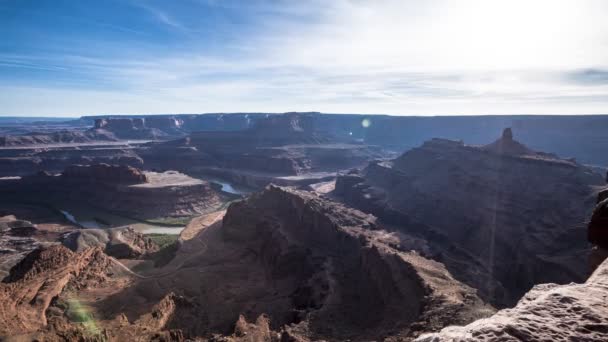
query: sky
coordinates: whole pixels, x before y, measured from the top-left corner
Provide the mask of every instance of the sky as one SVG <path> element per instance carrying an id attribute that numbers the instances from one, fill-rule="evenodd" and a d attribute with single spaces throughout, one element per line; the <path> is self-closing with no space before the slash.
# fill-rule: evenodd
<path id="1" fill-rule="evenodd" d="M 608 0 L 241 0 L 0 0 L 0 116 L 76 116 L 98 114 L 142 114 L 165 113 L 320 111 L 332 113 L 350 113 L 411 115 L 548 114 L 607 114 L 608 107 Z"/>

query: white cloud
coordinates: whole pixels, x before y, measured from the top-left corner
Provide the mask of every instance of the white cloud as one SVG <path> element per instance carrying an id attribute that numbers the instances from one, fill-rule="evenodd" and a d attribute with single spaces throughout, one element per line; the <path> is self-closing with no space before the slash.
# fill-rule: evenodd
<path id="1" fill-rule="evenodd" d="M 42 86 L 17 88 L 6 86 L 0 98 L 5 114 L 52 115 L 106 113 L 138 113 L 315 110 L 333 112 L 385 113 L 427 115 L 436 114 L 501 114 L 524 113 L 554 114 L 605 113 L 608 103 L 608 82 L 604 82 L 603 70 L 608 70 L 608 2 L 601 0 L 432 0 L 424 1 L 400 0 L 357 1 L 337 0 L 306 2 L 279 2 L 284 6 L 257 8 L 255 14 L 264 19 L 255 36 L 235 43 L 241 48 L 221 56 L 213 55 L 204 47 L 194 46 L 160 56 L 141 51 L 139 59 L 107 59 L 76 56 L 46 56 L 46 64 L 71 65 L 71 72 L 92 78 L 109 87 L 102 90 L 68 88 L 50 89 Z M 179 29 L 186 29 L 181 23 L 163 11 L 147 8 L 162 24 Z M 599 71 L 588 75 L 594 82 L 580 82 L 586 69 Z M 28 58 L 27 65 L 44 65 Z M 304 16 L 306 20 L 290 20 Z"/>

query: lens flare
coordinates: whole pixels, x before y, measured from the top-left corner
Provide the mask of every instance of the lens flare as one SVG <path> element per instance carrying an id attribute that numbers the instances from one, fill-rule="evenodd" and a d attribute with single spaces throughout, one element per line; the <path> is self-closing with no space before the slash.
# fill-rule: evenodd
<path id="1" fill-rule="evenodd" d="M 101 332 L 95 321 L 94 315 L 90 312 L 91 311 L 76 298 L 70 298 L 68 301 L 68 315 L 71 321 L 81 323 L 83 326 L 86 332 L 92 335 L 99 335 Z"/>

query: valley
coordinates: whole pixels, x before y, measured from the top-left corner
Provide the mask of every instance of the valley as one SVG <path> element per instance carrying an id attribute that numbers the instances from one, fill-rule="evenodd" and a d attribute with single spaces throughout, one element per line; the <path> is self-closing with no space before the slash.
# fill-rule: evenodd
<path id="1" fill-rule="evenodd" d="M 10 340 L 189 341 L 372 341 L 531 340 L 537 333 L 549 339 L 566 338 L 599 341 L 608 338 L 605 307 L 606 283 L 606 167 L 599 155 L 561 155 L 559 145 L 545 152 L 527 144 L 525 126 L 503 127 L 481 144 L 481 136 L 464 134 L 471 128 L 457 120 L 462 137 L 451 141 L 456 131 L 434 130 L 436 136 L 408 148 L 398 148 L 415 138 L 404 134 L 402 142 L 380 140 L 372 127 L 386 125 L 381 115 L 365 128 L 360 125 L 364 116 L 309 113 L 257 114 L 82 118 L 73 122 L 44 124 L 44 134 L 28 132 L 28 126 L 20 123 L 18 135 L 5 139 L 0 151 L 0 337 Z M 575 325 L 577 329 L 548 329 L 559 324 Z M 482 118 L 478 121 L 503 123 L 506 119 Z M 412 118 L 392 118 L 395 127 Z M 397 139 L 388 129 L 385 139 Z M 29 129 L 38 131 L 40 122 Z"/>

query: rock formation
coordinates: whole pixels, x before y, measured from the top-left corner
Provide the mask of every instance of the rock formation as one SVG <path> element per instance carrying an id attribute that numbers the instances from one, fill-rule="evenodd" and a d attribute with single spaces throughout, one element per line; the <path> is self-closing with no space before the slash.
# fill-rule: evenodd
<path id="1" fill-rule="evenodd" d="M 108 132 L 100 131 L 92 131 L 65 130 L 61 131 L 44 133 L 42 132 L 39 133 L 35 132 L 19 135 L 10 135 L 0 136 L 0 147 L 15 147 L 41 145 L 62 144 L 86 143 L 116 141 L 117 139 L 114 135 Z"/>
<path id="2" fill-rule="evenodd" d="M 65 169 L 61 176 L 67 180 L 82 182 L 100 182 L 116 184 L 136 184 L 148 182 L 147 178 L 143 172 L 133 167 L 122 165 L 112 165 L 101 163 L 88 166 L 89 165 L 71 165 Z"/>
<path id="3" fill-rule="evenodd" d="M 213 210 L 223 204 L 222 195 L 207 182 L 192 178 L 177 172 L 169 171 L 162 173 L 146 172 L 127 166 L 95 164 L 89 166 L 75 165 L 69 167 L 59 176 L 42 173 L 20 179 L 0 181 L 0 193 L 8 199 L 25 201 L 35 194 L 37 201 L 51 204 L 66 201 L 77 203 L 131 217 L 146 219 L 169 217 L 191 216 Z M 38 192 L 41 188 L 45 189 L 44 193 Z"/>
<path id="4" fill-rule="evenodd" d="M 575 340 L 604 341 L 608 336 L 608 261 L 601 265 L 585 284 L 548 284 L 535 286 L 514 308 L 496 312 L 477 297 L 475 290 L 455 280 L 441 263 L 430 260 L 411 250 L 419 241 L 408 244 L 403 233 L 389 230 L 374 217 L 310 192 L 270 186 L 266 190 L 230 205 L 223 219 L 215 214 L 213 223 L 205 218 L 201 228 L 191 227 L 195 235 L 183 240 L 174 259 L 162 268 L 139 274 L 104 253 L 102 248 L 82 243 L 76 253 L 60 245 L 36 249 L 15 266 L 0 286 L 0 337 L 45 340 L 153 340 L 286 341 L 339 340 L 364 341 L 377 340 L 400 341 L 464 341 Z"/>
<path id="5" fill-rule="evenodd" d="M 70 292 L 82 288 L 97 286 L 111 277 L 113 267 L 111 262 L 100 249 L 90 249 L 82 253 L 76 254 L 61 246 L 54 246 L 47 248 L 40 248 L 32 252 L 12 269 L 9 275 L 0 286 L 0 336 L 11 336 L 16 339 L 22 334 L 32 333 L 52 326 L 54 313 L 48 309 L 63 295 L 67 301 Z"/>
<path id="6" fill-rule="evenodd" d="M 0 234 L 7 234 L 15 236 L 27 236 L 31 235 L 35 233 L 37 229 L 31 222 L 23 220 L 18 220 L 15 216 L 12 215 L 0 217 Z"/>
<path id="7" fill-rule="evenodd" d="M 0 280 L 8 275 L 9 270 L 27 254 L 39 246 L 42 243 L 33 237 L 39 231 L 35 225 L 28 221 L 18 219 L 13 215 L 0 216 Z"/>
<path id="8" fill-rule="evenodd" d="M 532 340 L 547 341 L 608 341 L 608 269 L 608 261 L 604 261 L 606 257 L 606 246 L 600 234 L 606 233 L 607 224 L 598 217 L 605 214 L 605 208 L 597 206 L 589 225 L 589 240 L 597 246 L 592 252 L 591 260 L 595 263 L 593 273 L 584 284 L 576 284 L 572 283 L 567 285 L 549 284 L 536 285 L 520 299 L 514 308 L 501 310 L 491 317 L 479 320 L 465 326 L 455 327 L 448 327 L 437 333 L 423 335 L 415 342 L 470 341 L 528 341 Z M 601 194 L 598 199 L 599 203 L 603 200 Z"/>
<path id="9" fill-rule="evenodd" d="M 112 144 L 105 145 L 97 144 L 73 144 L 62 146 L 53 147 L 45 146 L 18 147 L 11 149 L 2 149 L 0 156 L 0 177 L 9 176 L 22 176 L 32 174 L 41 171 L 60 172 L 70 165 L 77 164 L 86 165 L 101 163 L 126 165 L 140 168 L 143 164 L 143 160 L 134 151 L 133 146 L 126 144 L 122 145 Z"/>
<path id="10" fill-rule="evenodd" d="M 150 240 L 130 227 L 124 228 L 98 229 L 86 229 L 76 230 L 67 234 L 62 237 L 62 244 L 75 252 L 82 252 L 90 248 L 97 247 L 101 247 L 106 254 L 119 259 L 132 259 L 142 257 L 158 251 L 158 246 Z"/>
<path id="11" fill-rule="evenodd" d="M 604 262 L 584 284 L 573 284 L 565 285 L 549 284 L 537 285 L 522 298 L 514 308 L 501 310 L 491 317 L 478 320 L 468 325 L 461 327 L 448 327 L 437 333 L 424 335 L 414 341 L 419 342 L 472 341 L 608 341 L 608 262 Z"/>
<path id="12" fill-rule="evenodd" d="M 90 132 L 109 132 L 120 139 L 150 139 L 154 140 L 185 135 L 180 129 L 183 121 L 174 117 L 160 117 L 148 116 L 150 117 L 122 118 L 112 117 L 95 119 L 94 126 Z"/>
<path id="13" fill-rule="evenodd" d="M 480 147 L 470 146 L 458 141 L 433 139 L 391 161 L 371 163 L 362 173 L 347 174 L 338 178 L 335 193 L 348 203 L 367 212 L 373 213 L 403 233 L 424 239 L 429 245 L 424 249 L 428 256 L 444 263 L 458 279 L 480 290 L 481 296 L 499 306 L 512 305 L 535 284 L 546 282 L 566 283 L 572 281 L 583 281 L 589 273 L 585 263 L 588 247 L 580 236 L 585 236 L 582 224 L 589 213 L 590 201 L 598 186 L 603 183 L 601 175 L 573 161 L 559 159 L 552 155 L 533 151 L 514 140 L 510 130 L 505 130 L 502 138 L 492 144 Z"/>
<path id="14" fill-rule="evenodd" d="M 598 193 L 597 200 L 597 204 L 594 210 L 588 225 L 588 240 L 593 246 L 589 261 L 592 270 L 596 269 L 608 256 L 608 189 L 604 189 Z M 608 180 L 608 173 L 607 175 L 607 182 Z"/>
<path id="15" fill-rule="evenodd" d="M 200 172 L 224 178 L 247 185 L 264 186 L 271 182 L 279 183 L 278 178 L 284 176 L 300 176 L 330 172 L 363 165 L 369 160 L 381 157 L 384 153 L 378 148 L 335 137 L 315 126 L 311 116 L 302 114 L 290 113 L 281 115 L 274 115 L 255 121 L 251 128 L 241 131 L 211 131 L 192 132 L 187 138 L 168 142 L 150 144 L 137 151 L 145 159 L 147 168 L 175 169 L 185 172 Z"/>
<path id="16" fill-rule="evenodd" d="M 309 193 L 271 186 L 261 193 L 230 206 L 223 220 L 202 230 L 197 237 L 184 243 L 174 260 L 163 269 L 169 274 L 149 279 L 142 279 L 119 295 L 102 303 L 98 308 L 107 312 L 128 299 L 148 303 L 165 303 L 177 317 L 192 317 L 186 320 L 169 315 L 160 329 L 179 331 L 187 338 L 228 335 L 238 338 L 247 333 L 276 336 L 271 340 L 278 340 L 278 334 L 297 340 L 334 339 L 368 340 L 387 337 L 410 338 L 424 331 L 432 331 L 456 322 L 466 322 L 490 314 L 493 310 L 479 299 L 472 289 L 454 280 L 441 264 L 426 259 L 416 254 L 391 247 L 386 243 L 386 235 L 372 217 Z M 173 294 L 191 299 L 178 303 L 166 302 Z M 146 314 L 141 308 L 134 307 L 126 315 L 135 317 Z M 170 288 L 171 293 L 160 290 Z"/>

